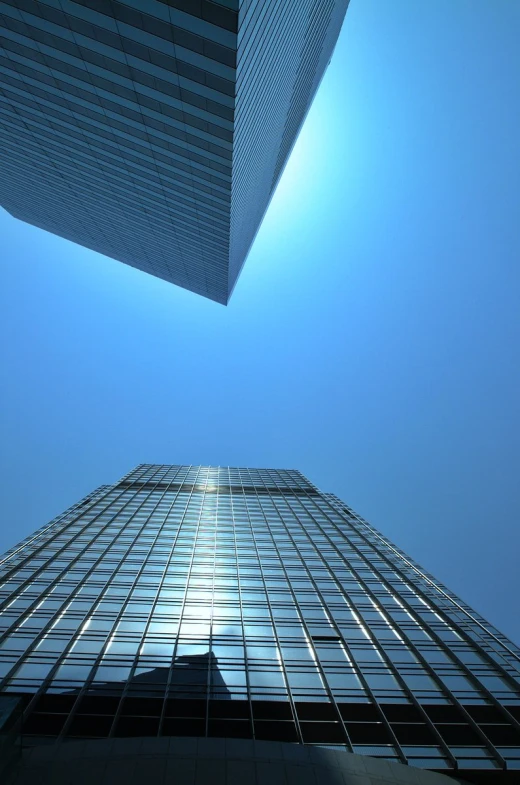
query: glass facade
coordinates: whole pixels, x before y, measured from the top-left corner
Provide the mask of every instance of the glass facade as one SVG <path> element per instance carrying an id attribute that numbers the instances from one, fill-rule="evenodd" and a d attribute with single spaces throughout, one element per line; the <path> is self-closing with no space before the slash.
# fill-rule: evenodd
<path id="1" fill-rule="evenodd" d="M 333 49 L 349 0 L 299 0 L 295 2 L 234 0 L 7 0 L 0 2 L 0 202 L 13 216 L 222 303 L 226 303 Z"/>
<path id="2" fill-rule="evenodd" d="M 298 471 L 183 466 L 141 465 L 113 485 L 103 486 L 8 552 L 0 562 L 0 692 L 22 697 L 25 708 L 24 735 L 27 744 L 48 740 L 132 736 L 203 736 L 251 738 L 330 746 L 462 776 L 471 783 L 473 776 L 520 768 L 520 652 L 514 645 L 333 495 L 321 492 Z"/>

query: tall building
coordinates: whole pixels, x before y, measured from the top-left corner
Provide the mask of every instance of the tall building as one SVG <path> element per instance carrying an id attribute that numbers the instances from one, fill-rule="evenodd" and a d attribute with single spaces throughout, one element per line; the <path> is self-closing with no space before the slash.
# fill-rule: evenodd
<path id="1" fill-rule="evenodd" d="M 349 0 L 160 0 L 6 0 L 0 4 L 0 204 L 15 217 L 224 304 L 226 304 L 335 45 Z"/>
<path id="2" fill-rule="evenodd" d="M 112 739 L 110 750 L 143 750 L 157 762 L 169 739 L 185 737 L 179 748 L 185 754 L 196 736 L 200 755 L 226 749 L 257 770 L 256 779 L 230 779 L 226 782 L 442 783 L 442 773 L 468 783 L 511 783 L 520 781 L 520 653 L 518 648 L 332 494 L 321 492 L 298 471 L 217 467 L 140 465 L 113 485 L 103 486 L 8 552 L 0 562 L 0 729 L 2 705 L 23 711 L 23 743 L 34 755 L 23 766 L 36 765 L 42 783 L 42 751 L 67 765 L 85 749 L 107 756 L 106 739 Z M 300 771 L 298 777 L 262 778 L 267 756 L 274 767 L 278 756 Z M 322 778 L 309 779 L 305 769 L 322 770 Z M 355 779 L 357 765 L 367 779 Z"/>

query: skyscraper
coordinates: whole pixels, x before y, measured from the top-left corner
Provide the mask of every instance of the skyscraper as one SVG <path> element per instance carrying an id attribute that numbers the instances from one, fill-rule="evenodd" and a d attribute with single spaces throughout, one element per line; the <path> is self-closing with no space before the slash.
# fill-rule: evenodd
<path id="1" fill-rule="evenodd" d="M 91 751 L 106 737 L 121 745 L 129 738 L 148 738 L 148 753 L 171 737 L 201 737 L 199 751 L 217 739 L 257 739 L 241 759 L 259 767 L 258 741 L 294 743 L 270 748 L 273 766 L 281 748 L 310 758 L 297 760 L 301 778 L 305 761 L 315 766 L 327 755 L 341 767 L 365 764 L 371 782 L 428 782 L 419 769 L 443 773 L 474 783 L 518 782 L 520 763 L 520 652 L 514 645 L 333 495 L 321 492 L 298 471 L 212 467 L 141 465 L 113 485 L 103 486 L 8 552 L 0 562 L 0 707 L 24 709 L 23 744 L 64 756 L 73 741 L 89 740 Z M 362 781 L 321 778 L 323 782 Z"/>
<path id="2" fill-rule="evenodd" d="M 309 106 L 331 56 L 349 0 L 265 0 L 83 0 L 5 0 L 0 6 L 0 202 L 13 216 L 219 302 L 226 304 Z"/>

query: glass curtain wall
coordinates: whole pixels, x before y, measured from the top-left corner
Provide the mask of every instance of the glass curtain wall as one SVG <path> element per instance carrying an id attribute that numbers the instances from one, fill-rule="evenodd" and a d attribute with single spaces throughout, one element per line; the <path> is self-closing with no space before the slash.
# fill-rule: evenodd
<path id="1" fill-rule="evenodd" d="M 202 735 L 280 740 L 332 746 L 437 770 L 520 768 L 520 660 L 517 648 L 332 494 L 322 493 L 298 471 L 179 466 L 141 465 L 113 486 L 103 486 L 6 554 L 0 564 L 0 690 L 25 697 L 25 738 L 78 738 L 137 735 Z"/>

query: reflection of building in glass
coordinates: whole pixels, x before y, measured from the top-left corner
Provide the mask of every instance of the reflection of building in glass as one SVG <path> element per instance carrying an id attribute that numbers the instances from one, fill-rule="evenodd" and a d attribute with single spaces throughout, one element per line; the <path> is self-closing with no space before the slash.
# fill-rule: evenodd
<path id="1" fill-rule="evenodd" d="M 119 682 L 115 681 L 94 683 L 88 691 L 89 696 L 95 695 L 114 694 L 126 692 L 131 695 L 162 698 L 166 690 L 173 697 L 179 699 L 190 699 L 197 695 L 206 699 L 208 695 L 217 699 L 229 699 L 231 695 L 218 668 L 218 661 L 210 651 L 206 654 L 186 655 L 174 658 L 171 667 L 158 667 L 135 673 L 127 679 Z"/>
<path id="2" fill-rule="evenodd" d="M 186 735 L 253 738 L 330 746 L 453 774 L 460 770 L 467 782 L 495 782 L 520 765 L 520 650 L 471 609 L 431 577 L 333 495 L 320 492 L 297 471 L 141 465 L 113 486 L 103 486 L 5 555 L 1 563 L 0 691 L 25 698 L 25 743 L 38 743 L 44 737 L 70 740 L 101 737 Z"/>
<path id="3" fill-rule="evenodd" d="M 1 4 L 0 97 L 0 204 L 16 217 L 99 252 L 222 303 L 227 302 L 300 127 L 330 59 L 349 0 L 306 0 L 258 3 L 247 0 L 105 0 L 82 2 L 47 0 L 7 0 Z"/>

